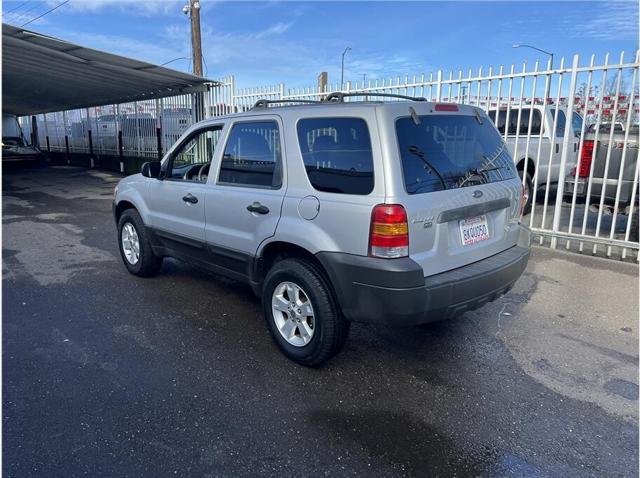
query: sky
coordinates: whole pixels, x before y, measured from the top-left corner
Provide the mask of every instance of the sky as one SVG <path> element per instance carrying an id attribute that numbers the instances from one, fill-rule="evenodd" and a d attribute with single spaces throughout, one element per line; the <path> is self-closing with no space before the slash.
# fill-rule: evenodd
<path id="1" fill-rule="evenodd" d="M 340 80 L 342 51 L 350 46 L 345 58 L 344 80 L 380 79 L 398 75 L 428 74 L 439 69 L 468 72 L 483 67 L 516 64 L 520 69 L 524 60 L 530 65 L 538 59 L 546 62 L 546 56 L 531 49 L 513 48 L 512 44 L 530 44 L 554 53 L 556 66 L 564 55 L 569 63 L 573 54 L 579 54 L 584 65 L 594 53 L 599 62 L 608 51 L 616 61 L 623 50 L 630 60 L 638 48 L 638 0 L 580 1 L 498 1 L 449 2 L 443 1 L 381 2 L 275 1 L 261 2 L 200 0 L 203 55 L 205 59 L 205 77 L 217 79 L 233 74 L 239 87 L 274 85 L 283 82 L 288 87 L 314 86 L 321 71 L 328 71 L 330 85 Z M 24 27 L 85 46 L 159 64 L 178 58 L 167 66 L 184 71 L 191 71 L 191 56 L 189 17 L 181 12 L 186 0 L 69 0 L 65 5 Z M 63 0 L 3 0 L 3 22 L 19 26 L 60 4 Z"/>

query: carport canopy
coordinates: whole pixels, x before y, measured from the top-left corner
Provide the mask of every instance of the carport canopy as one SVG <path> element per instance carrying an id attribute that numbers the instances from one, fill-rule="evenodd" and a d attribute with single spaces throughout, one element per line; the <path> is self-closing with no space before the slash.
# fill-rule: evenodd
<path id="1" fill-rule="evenodd" d="M 189 93 L 204 91 L 211 80 L 140 61 L 80 46 L 31 31 L 3 24 L 2 39 L 2 87 L 3 113 L 21 116 L 134 101 L 138 101 Z"/>

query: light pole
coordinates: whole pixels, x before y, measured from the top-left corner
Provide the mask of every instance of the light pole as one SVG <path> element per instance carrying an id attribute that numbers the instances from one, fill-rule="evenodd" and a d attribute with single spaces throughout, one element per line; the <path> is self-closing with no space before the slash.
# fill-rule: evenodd
<path id="1" fill-rule="evenodd" d="M 350 47 L 346 47 L 342 54 L 341 69 L 341 79 L 340 88 L 343 89 L 344 83 L 344 59 L 347 52 L 351 50 L 351 48 Z"/>
<path id="2" fill-rule="evenodd" d="M 554 55 L 553 53 L 536 47 L 531 45 L 525 44 L 513 44 L 512 47 L 515 48 L 530 48 L 545 54 L 549 56 L 550 58 L 549 68 L 553 70 L 553 63 Z M 547 86 L 547 90 L 545 93 L 545 103 L 547 102 L 547 98 L 549 97 L 551 85 L 551 81 L 549 81 Z"/>
<path id="3" fill-rule="evenodd" d="M 549 56 L 550 58 L 550 68 L 553 69 L 553 62 L 554 54 L 545 50 L 536 47 L 531 45 L 523 44 L 513 44 L 512 47 L 515 48 L 530 48 L 536 50 L 545 54 Z"/>

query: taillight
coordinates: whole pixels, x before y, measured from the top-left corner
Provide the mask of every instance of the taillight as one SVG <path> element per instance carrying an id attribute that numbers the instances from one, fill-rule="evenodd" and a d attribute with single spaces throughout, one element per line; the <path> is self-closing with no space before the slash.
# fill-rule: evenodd
<path id="1" fill-rule="evenodd" d="M 394 204 L 390 205 L 384 204 L 380 204 L 375 206 L 372 213 L 369 246 L 369 252 L 370 256 L 384 258 L 396 258 L 408 256 L 408 250 L 409 242 L 407 216 L 403 206 Z"/>
<path id="2" fill-rule="evenodd" d="M 583 142 L 581 155 L 578 167 L 578 171 L 579 177 L 588 177 L 590 172 L 591 165 L 593 152 L 594 148 L 594 140 L 585 140 Z"/>

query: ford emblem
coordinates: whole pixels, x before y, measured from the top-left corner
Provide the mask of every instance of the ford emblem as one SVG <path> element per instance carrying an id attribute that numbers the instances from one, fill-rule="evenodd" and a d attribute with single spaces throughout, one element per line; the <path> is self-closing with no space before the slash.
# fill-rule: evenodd
<path id="1" fill-rule="evenodd" d="M 483 193 L 481 192 L 483 191 L 477 190 L 473 192 L 473 196 L 474 198 L 478 198 L 482 197 Z"/>

